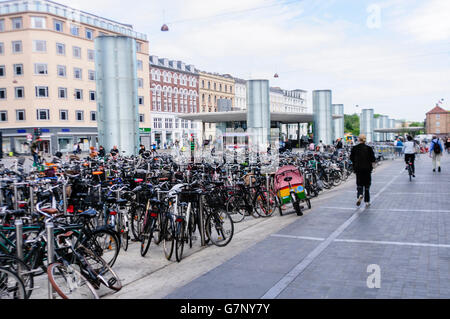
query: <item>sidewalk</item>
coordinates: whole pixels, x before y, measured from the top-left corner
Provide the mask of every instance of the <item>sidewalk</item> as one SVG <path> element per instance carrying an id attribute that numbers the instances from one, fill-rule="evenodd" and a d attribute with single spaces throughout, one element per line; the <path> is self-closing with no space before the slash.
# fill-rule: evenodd
<path id="1" fill-rule="evenodd" d="M 313 204 L 313 209 L 286 227 L 250 247 L 241 253 L 170 294 L 165 298 L 220 298 L 244 299 L 249 298 L 442 298 L 450 298 L 450 156 L 444 155 L 441 165 L 442 173 L 433 173 L 430 158 L 425 155 L 419 157 L 416 166 L 416 178 L 410 183 L 402 160 L 384 162 L 373 176 L 372 193 L 372 207 L 355 209 L 356 193 L 354 181 L 347 184 L 326 199 Z M 373 271 L 370 265 L 379 267 L 380 288 L 369 288 L 367 281 Z"/>

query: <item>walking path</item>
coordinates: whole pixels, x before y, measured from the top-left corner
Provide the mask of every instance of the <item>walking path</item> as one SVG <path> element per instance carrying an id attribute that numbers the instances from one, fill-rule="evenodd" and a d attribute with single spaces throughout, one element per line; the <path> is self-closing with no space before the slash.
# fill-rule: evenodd
<path id="1" fill-rule="evenodd" d="M 416 178 L 410 182 L 401 160 L 383 162 L 383 168 L 377 169 L 373 176 L 372 195 L 372 204 L 370 208 L 356 208 L 356 188 L 353 181 L 327 195 L 327 199 L 313 202 L 313 209 L 302 217 L 296 219 L 290 224 L 260 241 L 194 280 L 168 294 L 165 298 L 220 298 L 246 299 L 252 298 L 450 298 L 450 156 L 445 155 L 442 161 L 443 172 L 432 173 L 431 161 L 425 154 L 416 163 Z M 379 274 L 379 288 L 371 288 L 378 280 L 372 280 Z"/>

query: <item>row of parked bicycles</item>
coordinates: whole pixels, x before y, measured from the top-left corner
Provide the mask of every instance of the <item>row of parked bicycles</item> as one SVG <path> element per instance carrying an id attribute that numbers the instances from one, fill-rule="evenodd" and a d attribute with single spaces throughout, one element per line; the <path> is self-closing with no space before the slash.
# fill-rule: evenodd
<path id="1" fill-rule="evenodd" d="M 160 245 L 167 260 L 182 261 L 186 248 L 192 248 L 194 241 L 200 238 L 202 246 L 210 245 L 225 246 L 233 239 L 235 225 L 247 217 L 266 218 L 278 212 L 280 216 L 293 212 L 301 217 L 304 209 L 311 208 L 311 199 L 325 189 L 337 186 L 348 178 L 353 171 L 347 149 L 334 154 L 304 153 L 287 153 L 249 163 L 221 162 L 205 157 L 200 163 L 180 162 L 168 154 L 107 158 L 80 158 L 73 156 L 66 161 L 55 158 L 40 169 L 25 170 L 23 159 L 13 168 L 0 167 L 0 298 L 30 298 L 35 289 L 34 278 L 45 274 L 54 292 L 51 297 L 70 298 L 98 298 L 100 286 L 118 292 L 122 287 L 122 282 L 113 268 L 122 250 L 127 251 L 131 241 L 140 244 L 140 256 L 145 257 L 151 250 L 152 245 Z"/>

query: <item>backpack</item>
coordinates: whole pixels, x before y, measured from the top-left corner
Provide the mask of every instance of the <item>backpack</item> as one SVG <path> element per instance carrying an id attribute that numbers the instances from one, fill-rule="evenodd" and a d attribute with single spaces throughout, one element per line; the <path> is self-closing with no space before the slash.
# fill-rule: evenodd
<path id="1" fill-rule="evenodd" d="M 441 148 L 439 142 L 439 141 L 435 142 L 432 143 L 434 143 L 434 147 L 433 150 L 435 154 L 440 154 L 441 152 Z"/>

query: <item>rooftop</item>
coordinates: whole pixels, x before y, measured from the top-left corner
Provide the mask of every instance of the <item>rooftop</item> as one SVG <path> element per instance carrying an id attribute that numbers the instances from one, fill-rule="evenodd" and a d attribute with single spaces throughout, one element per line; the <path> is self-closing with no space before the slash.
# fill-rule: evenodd
<path id="1" fill-rule="evenodd" d="M 133 26 L 131 25 L 118 22 L 76 9 L 48 0 L 12 0 L 0 2 L 0 15 L 7 14 L 25 12 L 39 12 L 52 14 L 69 19 L 74 22 L 82 23 L 105 29 L 114 32 L 123 34 L 138 39 L 147 41 L 147 35 L 133 31 Z"/>
<path id="2" fill-rule="evenodd" d="M 450 112 L 450 111 L 448 111 L 442 108 L 437 105 L 435 106 L 437 107 L 435 107 L 430 111 L 425 114 L 441 114 L 445 113 L 443 114 Z"/>

